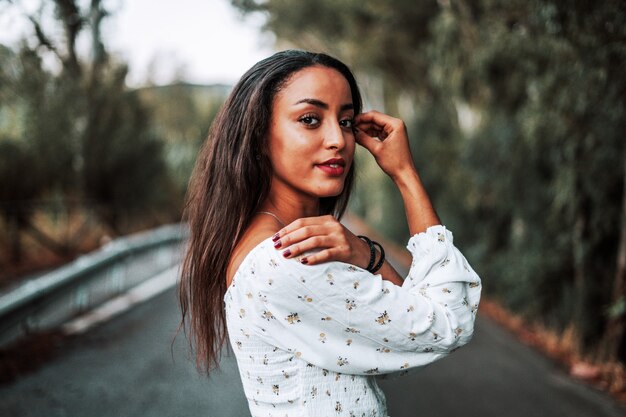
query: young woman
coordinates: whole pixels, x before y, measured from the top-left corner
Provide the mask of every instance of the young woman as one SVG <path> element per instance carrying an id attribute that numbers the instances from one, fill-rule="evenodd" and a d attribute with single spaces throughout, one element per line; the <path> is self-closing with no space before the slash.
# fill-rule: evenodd
<path id="1" fill-rule="evenodd" d="M 404 122 L 377 112 L 361 113 L 361 97 L 353 75 L 345 65 L 328 55 L 285 50 L 255 64 L 238 82 L 215 121 L 200 155 L 191 181 L 186 214 L 190 229 L 189 247 L 183 264 L 180 293 L 184 324 L 188 326 L 200 366 L 208 370 L 216 361 L 227 334 L 235 354 L 252 416 L 386 416 L 385 399 L 374 378 L 376 374 L 393 373 L 431 363 L 470 341 L 480 294 L 480 280 L 453 243 L 451 234 L 439 221 L 413 164 Z M 407 246 L 414 258 L 408 275 L 404 281 L 376 248 L 380 246 L 358 237 L 339 223 L 348 201 L 354 176 L 354 154 L 357 143 L 372 153 L 381 169 L 393 179 L 404 200 L 411 236 Z"/>

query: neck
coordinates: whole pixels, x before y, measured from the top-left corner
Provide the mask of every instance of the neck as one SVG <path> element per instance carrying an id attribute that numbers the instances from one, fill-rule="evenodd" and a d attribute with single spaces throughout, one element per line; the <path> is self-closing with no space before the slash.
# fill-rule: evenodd
<path id="1" fill-rule="evenodd" d="M 261 211 L 269 211 L 276 215 L 287 225 L 295 220 L 299 218 L 317 216 L 319 215 L 319 198 L 315 197 L 296 195 L 286 192 L 281 192 L 272 187 L 268 196 L 260 208 Z"/>

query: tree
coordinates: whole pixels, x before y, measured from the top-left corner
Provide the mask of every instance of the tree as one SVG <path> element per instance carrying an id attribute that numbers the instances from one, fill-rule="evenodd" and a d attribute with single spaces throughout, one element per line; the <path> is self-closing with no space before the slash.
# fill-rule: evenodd
<path id="1" fill-rule="evenodd" d="M 26 206 L 26 200 L 60 198 L 69 206 L 73 200 L 91 208 L 115 235 L 151 225 L 143 219 L 152 218 L 152 223 L 178 217 L 178 193 L 169 176 L 163 153 L 163 141 L 154 131 L 150 111 L 137 95 L 125 87 L 126 66 L 108 54 L 101 36 L 101 24 L 108 15 L 100 0 L 91 0 L 86 6 L 75 0 L 55 0 L 52 4 L 43 2 L 37 15 L 28 16 L 34 34 L 23 40 L 17 52 L 5 47 L 0 48 L 3 58 L 0 65 L 0 147 L 6 150 L 0 157 L 0 171 L 19 174 L 0 178 L 4 218 L 19 229 L 29 230 L 39 241 L 63 256 L 71 255 L 80 236 L 60 244 L 36 228 L 31 220 L 34 211 Z M 79 35 L 88 40 L 90 47 L 89 56 L 82 56 L 76 48 Z M 42 63 L 43 57 L 57 61 L 59 70 L 51 70 Z M 19 2 L 14 2 L 11 7 L 19 7 Z"/>

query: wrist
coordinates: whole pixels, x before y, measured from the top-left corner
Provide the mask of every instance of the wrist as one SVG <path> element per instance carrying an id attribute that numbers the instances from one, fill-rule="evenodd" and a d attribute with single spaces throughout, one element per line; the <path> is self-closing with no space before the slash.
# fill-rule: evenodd
<path id="1" fill-rule="evenodd" d="M 369 250 L 369 258 L 367 266 L 363 268 L 373 274 L 381 268 L 384 263 L 385 259 L 385 253 L 383 248 L 381 244 L 368 238 L 367 236 L 360 235 L 356 236 L 366 242 Z"/>
<path id="2" fill-rule="evenodd" d="M 395 179 L 395 183 L 402 197 L 404 203 L 409 229 L 411 235 L 425 231 L 428 227 L 441 223 L 433 207 L 430 199 L 416 170 L 411 171 L 405 171 Z"/>
<path id="3" fill-rule="evenodd" d="M 419 175 L 414 167 L 410 167 L 399 171 L 390 176 L 393 181 L 400 190 L 404 188 L 413 188 L 416 183 L 421 183 Z"/>
<path id="4" fill-rule="evenodd" d="M 371 253 L 369 244 L 364 240 L 360 238 L 357 238 L 359 244 L 354 265 L 359 267 L 363 269 L 367 269 L 368 264 L 370 263 Z"/>

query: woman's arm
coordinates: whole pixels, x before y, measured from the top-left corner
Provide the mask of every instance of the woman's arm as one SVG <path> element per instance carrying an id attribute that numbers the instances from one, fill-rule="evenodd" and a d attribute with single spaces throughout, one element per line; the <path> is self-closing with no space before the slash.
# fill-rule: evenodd
<path id="1" fill-rule="evenodd" d="M 386 174 L 390 176 L 402 195 L 411 236 L 424 231 L 429 227 L 441 223 L 424 188 L 414 164 L 410 149 L 405 125 L 403 121 L 375 111 L 371 111 L 357 116 L 355 120 L 357 142 L 368 150 L 375 158 L 377 163 Z"/>
<path id="2" fill-rule="evenodd" d="M 253 327 L 256 334 L 268 343 L 320 367 L 348 374 L 391 373 L 430 363 L 467 343 L 472 336 L 475 315 L 480 295 L 480 280 L 453 243 L 453 235 L 442 226 L 433 226 L 409 239 L 407 248 L 413 256 L 413 261 L 407 278 L 401 287 L 380 279 L 374 279 L 369 272 L 345 263 L 331 262 L 314 265 L 303 265 L 295 259 L 285 259 L 269 245 L 258 246 L 251 254 L 247 266 L 251 279 L 242 279 L 236 282 L 237 287 L 235 305 L 242 309 L 238 313 Z M 248 337 L 234 332 L 232 338 Z"/>
<path id="3" fill-rule="evenodd" d="M 433 208 L 429 197 L 424 188 L 417 172 L 414 169 L 397 175 L 394 181 L 400 192 L 404 203 L 410 234 L 414 235 L 425 231 L 428 227 L 440 224 L 440 221 Z M 403 280 L 394 268 L 386 261 L 385 261 L 379 272 L 384 279 L 401 286 L 403 282 Z"/>

